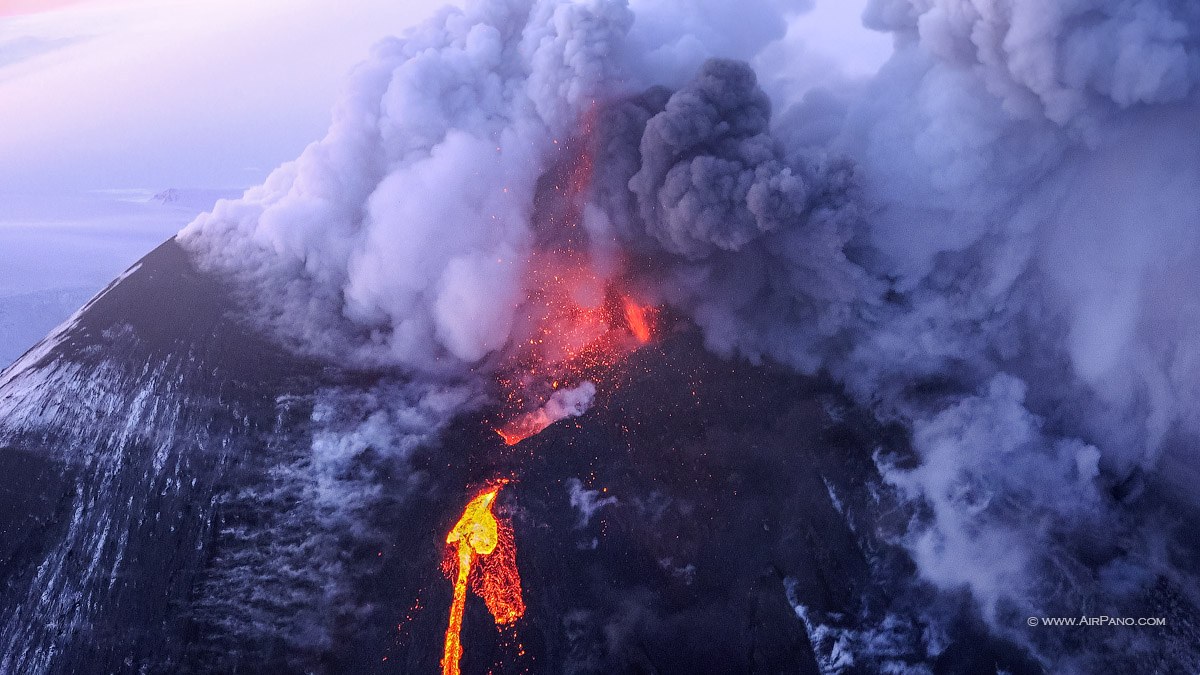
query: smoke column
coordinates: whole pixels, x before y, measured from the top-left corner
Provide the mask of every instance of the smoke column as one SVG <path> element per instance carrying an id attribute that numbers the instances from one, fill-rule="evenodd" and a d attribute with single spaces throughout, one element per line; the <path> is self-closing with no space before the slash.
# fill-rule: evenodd
<path id="1" fill-rule="evenodd" d="M 1061 633 L 1020 630 L 1028 615 L 1136 614 L 1165 591 L 1196 602 L 1195 556 L 1178 515 L 1194 509 L 1200 401 L 1200 139 L 1194 134 L 1200 69 L 1200 8 L 1182 0 L 874 0 L 863 17 L 870 27 L 893 34 L 896 53 L 875 78 L 805 90 L 763 91 L 753 67 L 785 34 L 790 10 L 767 0 L 730 4 L 665 2 L 511 0 L 474 2 L 464 11 L 448 9 L 422 28 L 380 44 L 350 78 L 327 135 L 239 200 L 222 202 L 179 237 L 209 267 L 238 279 L 254 319 L 291 348 L 359 368 L 394 368 L 415 380 L 449 383 L 488 377 L 522 335 L 518 321 L 539 239 L 530 226 L 539 178 L 552 168 L 586 115 L 595 115 L 596 175 L 583 218 L 594 267 L 691 318 L 716 353 L 831 375 L 860 403 L 909 430 L 912 457 L 877 456 L 880 473 L 914 515 L 901 538 L 926 582 L 945 593 L 966 593 L 991 629 L 1067 669 L 1094 669 L 1105 652 L 1188 653 L 1185 637 L 1166 631 L 1148 644 L 1115 632 L 1105 644 L 1063 644 Z"/>

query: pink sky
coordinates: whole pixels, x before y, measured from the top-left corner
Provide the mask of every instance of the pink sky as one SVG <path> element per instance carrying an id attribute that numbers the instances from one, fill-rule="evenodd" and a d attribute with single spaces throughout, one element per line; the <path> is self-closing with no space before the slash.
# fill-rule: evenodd
<path id="1" fill-rule="evenodd" d="M 334 99 L 347 71 L 382 37 L 397 34 L 433 13 L 448 0 L 347 0 L 336 8 L 326 0 L 0 0 L 0 22 L 9 23 L 7 39 L 24 37 L 48 48 L 0 68 L 0 192 L 87 188 L 243 187 L 258 183 L 272 167 L 297 155 L 308 143 L 324 135 Z M 859 17 L 866 0 L 817 0 L 815 10 L 799 19 L 794 32 L 809 47 L 794 59 L 824 70 L 831 60 L 853 75 L 870 74 L 890 51 L 888 39 L 861 28 Z"/>
<path id="2" fill-rule="evenodd" d="M 7 0 L 0 8 L 0 17 L 43 12 L 62 8 L 67 6 L 87 3 L 91 4 L 103 2 L 106 0 Z"/>

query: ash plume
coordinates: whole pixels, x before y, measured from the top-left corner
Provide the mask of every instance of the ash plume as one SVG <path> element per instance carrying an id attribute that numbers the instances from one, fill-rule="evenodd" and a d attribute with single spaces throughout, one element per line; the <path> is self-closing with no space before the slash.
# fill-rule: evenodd
<path id="1" fill-rule="evenodd" d="M 881 290 L 845 252 L 860 218 L 854 169 L 848 160 L 819 151 L 790 153 L 770 131 L 771 104 L 750 67 L 742 62 L 710 60 L 678 91 L 651 90 L 636 99 L 616 104 L 611 114 L 611 138 L 604 139 L 597 190 L 604 214 L 596 236 L 605 239 L 607 226 L 642 258 L 635 266 L 653 277 L 646 282 L 674 305 L 685 309 L 705 330 L 709 346 L 722 354 L 738 353 L 756 360 L 765 354 L 809 372 L 815 371 L 827 346 L 844 329 L 855 304 L 869 300 Z"/>
<path id="2" fill-rule="evenodd" d="M 740 3 L 750 25 L 733 40 L 683 2 L 475 2 L 464 12 L 449 9 L 423 28 L 379 45 L 351 78 L 327 136 L 237 201 L 223 202 L 180 235 L 206 265 L 238 278 L 256 321 L 292 348 L 357 367 L 394 367 L 419 379 L 452 380 L 484 376 L 519 336 L 518 308 L 529 298 L 527 266 L 538 240 L 530 225 L 539 182 L 592 115 L 595 175 L 584 219 L 594 264 L 691 318 L 716 353 L 832 375 L 855 400 L 908 431 L 911 453 L 877 455 L 878 470 L 913 517 L 895 536 L 906 544 L 924 582 L 947 594 L 966 593 L 989 628 L 1063 670 L 1087 671 L 1114 653 L 1141 663 L 1194 664 L 1183 631 L 1078 645 L 1058 634 L 1023 630 L 1026 615 L 1154 614 L 1165 595 L 1196 605 L 1195 554 L 1178 515 L 1196 509 L 1194 445 L 1200 433 L 1200 340 L 1195 335 L 1200 293 L 1200 143 L 1194 132 L 1200 64 L 1200 9 L 1185 1 L 875 0 L 866 11 L 867 25 L 895 34 L 895 55 L 869 83 L 767 97 L 752 67 L 765 47 L 783 37 L 784 11 L 771 2 Z"/>

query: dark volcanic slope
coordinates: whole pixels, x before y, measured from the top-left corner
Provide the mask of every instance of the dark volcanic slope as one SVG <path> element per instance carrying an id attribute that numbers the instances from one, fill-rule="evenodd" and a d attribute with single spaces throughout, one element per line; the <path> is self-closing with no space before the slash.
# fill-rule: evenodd
<path id="1" fill-rule="evenodd" d="M 513 518 L 529 613 L 510 631 L 498 632 L 478 598 L 468 599 L 463 672 L 865 673 L 930 661 L 939 672 L 1032 671 L 1010 648 L 983 640 L 964 611 L 932 655 L 923 614 L 934 600 L 911 589 L 908 559 L 878 536 L 910 515 L 891 508 L 870 456 L 875 449 L 904 443 L 849 407 L 830 387 L 772 369 L 722 361 L 704 351 L 693 332 L 683 328 L 625 362 L 588 414 L 508 450 L 489 430 L 487 409 L 441 420 L 455 391 L 421 392 L 385 374 L 350 374 L 283 354 L 234 320 L 234 303 L 223 286 L 195 270 L 177 244 L 168 241 L 0 378 L 0 673 L 215 672 L 436 673 L 451 589 L 438 570 L 444 536 L 476 486 L 496 476 L 513 476 L 499 507 Z"/>
<path id="2" fill-rule="evenodd" d="M 0 554 L 0 672 L 129 672 L 143 666 L 152 671 L 168 671 L 181 655 L 189 594 L 212 552 L 214 515 L 219 511 L 219 480 L 262 444 L 273 427 L 277 396 L 314 387 L 313 367 L 282 354 L 232 321 L 227 312 L 233 305 L 222 287 L 196 271 L 174 240 L 159 247 L 46 340 L 0 375 Z"/>
<path id="3" fill-rule="evenodd" d="M 501 493 L 500 507 L 513 517 L 529 613 L 513 633 L 497 632 L 481 601 L 470 602 L 464 632 L 466 672 L 719 673 L 899 672 L 918 663 L 933 662 L 940 672 L 1031 672 L 1037 669 L 1004 646 L 992 644 L 964 619 L 945 636 L 950 646 L 939 656 L 927 654 L 919 608 L 931 600 L 902 590 L 913 573 L 904 554 L 875 538 L 885 508 L 871 454 L 881 444 L 901 442 L 852 409 L 829 386 L 773 369 L 723 361 L 707 353 L 691 330 L 682 330 L 631 357 L 585 417 L 555 426 L 513 449 L 504 449 L 479 419 L 462 419 L 441 437 L 444 447 L 415 461 L 427 477 L 426 490 L 378 513 L 382 526 L 401 538 L 384 552 L 379 580 L 369 582 L 362 596 L 420 605 L 416 612 L 394 605 L 406 620 L 397 635 L 371 635 L 349 652 L 376 655 L 345 663 L 348 669 L 381 672 L 435 672 L 451 587 L 436 572 L 439 544 L 471 492 L 462 488 L 498 476 L 515 476 L 518 482 Z M 593 490 L 591 519 L 577 505 L 583 488 Z M 436 523 L 432 529 L 404 527 L 413 523 Z"/>

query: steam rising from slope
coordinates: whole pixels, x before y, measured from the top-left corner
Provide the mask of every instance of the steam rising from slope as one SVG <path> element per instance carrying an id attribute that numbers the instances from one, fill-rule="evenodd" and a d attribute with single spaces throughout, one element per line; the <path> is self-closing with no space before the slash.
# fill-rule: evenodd
<path id="1" fill-rule="evenodd" d="M 1192 505 L 1197 500 L 1181 467 L 1194 464 L 1195 416 L 1195 339 L 1186 328 L 1197 278 L 1195 267 L 1199 150 L 1185 120 L 1194 119 L 1200 15 L 1191 4 L 1175 2 L 1010 2 L 874 2 L 866 19 L 898 33 L 898 51 L 851 116 L 841 141 L 859 161 L 870 205 L 874 271 L 892 277 L 894 295 L 834 369 L 857 395 L 910 422 L 921 467 L 905 472 L 882 460 L 890 480 L 930 509 L 912 532 L 911 546 L 924 575 L 942 587 L 971 589 L 997 630 L 1054 655 L 1062 648 L 1050 636 L 1022 631 L 1018 620 L 1032 613 L 1075 612 L 1084 605 L 1112 613 L 1148 610 L 1157 592 L 1197 598 L 1190 564 L 1180 564 L 1188 545 L 1169 534 L 1179 525 L 1155 514 L 1165 502 Z M 1146 664 L 1188 649 L 1161 634 L 1153 647 L 1115 644 Z"/>
<path id="2" fill-rule="evenodd" d="M 906 540 L 924 577 L 946 591 L 968 589 L 994 628 L 1048 658 L 1070 648 L 1053 634 L 1024 632 L 1013 617 L 1077 614 L 1083 604 L 1113 614 L 1148 608 L 1152 590 L 1166 584 L 1193 603 L 1200 595 L 1186 559 L 1194 557 L 1160 514 L 1164 502 L 1194 507 L 1194 442 L 1200 431 L 1200 344 L 1194 334 L 1200 298 L 1200 142 L 1193 133 L 1200 62 L 1200 10 L 1181 0 L 1071 2 L 1067 0 L 876 0 L 866 12 L 869 25 L 896 34 L 897 53 L 869 85 L 783 97 L 792 105 L 775 116 L 749 65 L 712 56 L 750 59 L 783 34 L 784 20 L 773 2 L 738 3 L 750 23 L 735 41 L 684 3 L 511 1 L 478 2 L 463 13 L 449 10 L 423 29 L 380 45 L 352 77 L 328 135 L 237 202 L 223 202 L 180 235 L 210 265 L 236 274 L 265 325 L 300 350 L 361 366 L 395 366 L 423 378 L 461 378 L 488 372 L 514 342 L 518 309 L 529 296 L 527 266 L 538 243 L 530 225 L 536 186 L 587 115 L 595 115 L 595 178 L 584 222 L 594 264 L 692 317 L 716 352 L 834 374 L 857 399 L 911 430 L 916 463 L 880 456 L 880 468 L 899 494 L 919 507 Z M 1163 634 L 1159 643 L 1109 646 L 1146 654 L 1181 638 Z"/>

